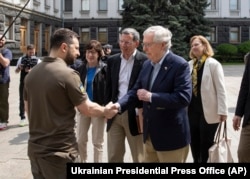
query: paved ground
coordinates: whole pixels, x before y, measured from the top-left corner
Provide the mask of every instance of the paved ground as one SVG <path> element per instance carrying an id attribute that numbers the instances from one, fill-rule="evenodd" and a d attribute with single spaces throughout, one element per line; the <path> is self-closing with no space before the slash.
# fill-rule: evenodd
<path id="1" fill-rule="evenodd" d="M 18 113 L 19 97 L 18 91 L 19 79 L 19 74 L 14 74 L 14 67 L 11 67 L 11 73 L 10 94 L 9 100 L 10 106 L 9 129 L 5 131 L 0 131 L 0 179 L 31 179 L 32 177 L 30 170 L 29 160 L 27 156 L 27 142 L 29 134 L 28 133 L 28 126 L 22 127 L 18 127 L 19 119 Z M 233 131 L 232 126 L 232 119 L 235 108 L 238 92 L 244 68 L 244 65 L 227 65 L 223 67 L 225 72 L 226 80 L 226 86 L 228 94 L 229 99 L 228 104 L 229 115 L 228 122 L 228 134 L 232 139 L 232 150 L 234 159 L 237 163 L 237 158 L 236 154 L 238 143 L 239 136 L 240 132 Z M 125 158 L 125 162 L 132 162 L 128 149 Z M 89 161 L 92 162 L 93 161 L 92 154 L 92 148 L 89 144 Z M 108 161 L 107 160 L 106 146 L 105 144 L 104 158 L 104 162 Z M 188 162 L 192 162 L 191 154 L 188 156 Z"/>

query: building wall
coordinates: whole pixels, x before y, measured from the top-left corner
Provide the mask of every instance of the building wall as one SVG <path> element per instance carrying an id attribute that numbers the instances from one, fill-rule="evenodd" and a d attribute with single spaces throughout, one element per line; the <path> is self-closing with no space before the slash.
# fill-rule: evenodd
<path id="1" fill-rule="evenodd" d="M 48 52 L 44 48 L 44 31 L 47 25 L 51 25 L 51 31 L 59 27 L 66 27 L 71 29 L 80 34 L 81 28 L 90 27 L 90 39 L 98 39 L 98 27 L 108 27 L 108 43 L 113 45 L 115 49 L 118 48 L 118 31 L 121 26 L 122 18 L 118 9 L 118 4 L 119 0 L 107 0 L 108 4 L 108 8 L 107 11 L 98 11 L 98 0 L 90 0 L 89 11 L 81 11 L 81 0 L 72 0 L 72 12 L 65 12 L 64 1 L 66 0 L 30 0 L 27 6 L 16 20 L 14 24 L 15 34 L 15 40 L 8 44 L 12 50 L 15 58 L 19 57 L 21 55 L 20 46 L 20 32 L 19 30 L 21 19 L 22 18 L 28 19 L 28 43 L 34 43 L 34 28 L 37 23 L 41 24 L 40 29 L 40 39 L 38 46 L 38 56 L 47 55 Z M 216 27 L 217 36 L 216 41 L 211 43 L 214 47 L 221 43 L 229 43 L 230 31 L 230 27 L 237 26 L 235 27 L 240 27 L 240 43 L 250 39 L 250 0 L 239 0 L 239 10 L 230 11 L 230 0 L 216 0 L 216 10 L 205 10 L 206 16 L 213 24 L 211 25 Z M 0 33 L 4 33 L 4 18 L 6 15 L 11 16 L 14 18 L 28 0 L 0 0 Z"/>
<path id="2" fill-rule="evenodd" d="M 23 53 L 20 48 L 21 35 L 20 33 L 21 19 L 28 19 L 27 29 L 28 33 L 27 34 L 27 43 L 34 43 L 34 34 L 35 24 L 40 24 L 40 37 L 41 41 L 39 41 L 39 49 L 37 49 L 37 56 L 42 56 L 47 54 L 44 48 L 44 41 L 43 41 L 45 26 L 50 25 L 52 31 L 57 28 L 62 26 L 62 22 L 61 15 L 59 10 L 57 11 L 52 7 L 45 9 L 44 0 L 39 1 L 35 0 L 30 1 L 25 8 L 23 8 L 27 0 L 16 0 L 13 4 L 13 0 L 0 0 L 0 33 L 3 34 L 8 30 L 4 28 L 5 24 L 5 17 L 7 16 L 12 17 L 13 21 L 14 35 L 14 39 L 7 39 L 6 46 L 12 50 L 13 56 L 14 61 L 24 54 Z M 21 12 L 22 8 L 24 10 Z"/>

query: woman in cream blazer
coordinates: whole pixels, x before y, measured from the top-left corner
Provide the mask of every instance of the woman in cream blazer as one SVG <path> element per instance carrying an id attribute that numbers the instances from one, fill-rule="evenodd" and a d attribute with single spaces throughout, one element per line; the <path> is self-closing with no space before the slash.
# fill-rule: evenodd
<path id="1" fill-rule="evenodd" d="M 228 114 L 224 76 L 222 65 L 218 61 L 212 57 L 214 53 L 211 46 L 205 37 L 199 35 L 191 37 L 190 43 L 191 47 L 189 55 L 192 60 L 189 61 L 191 75 L 192 75 L 193 86 L 193 90 L 192 99 L 188 109 L 190 127 L 191 135 L 191 149 L 193 157 L 195 163 L 206 163 L 208 158 L 208 149 L 213 145 L 213 141 L 216 130 L 219 122 L 226 120 Z M 193 75 L 196 69 L 196 63 L 201 59 L 201 64 L 197 71 L 197 76 Z M 195 84 L 197 84 L 197 95 L 194 94 L 195 89 L 194 88 Z M 197 82 L 194 81 L 197 77 Z"/>

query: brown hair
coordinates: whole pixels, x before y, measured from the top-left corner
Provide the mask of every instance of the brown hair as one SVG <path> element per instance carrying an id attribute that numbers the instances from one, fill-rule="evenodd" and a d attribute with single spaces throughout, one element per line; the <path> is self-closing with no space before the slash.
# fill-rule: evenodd
<path id="1" fill-rule="evenodd" d="M 28 44 L 30 45 L 27 45 L 27 50 L 32 50 L 36 47 L 32 44 Z"/>
<path id="2" fill-rule="evenodd" d="M 196 35 L 192 37 L 191 36 L 190 43 L 190 47 L 192 43 L 195 39 L 199 39 L 204 47 L 205 47 L 203 53 L 205 55 L 208 57 L 212 57 L 214 54 L 214 52 L 208 40 L 204 36 L 200 35 Z M 191 59 L 195 58 L 194 53 L 193 55 L 192 50 L 191 48 L 189 52 L 189 56 Z"/>
<path id="3" fill-rule="evenodd" d="M 98 60 L 99 60 L 101 56 L 102 58 L 102 50 L 103 50 L 102 46 L 100 42 L 96 40 L 90 40 L 88 44 L 87 44 L 85 48 L 85 52 L 88 50 L 94 49 L 98 54 L 98 58 L 99 56 Z"/>
<path id="4" fill-rule="evenodd" d="M 75 38 L 79 39 L 79 35 L 75 32 L 69 29 L 65 28 L 60 28 L 56 30 L 55 31 L 51 37 L 50 40 L 50 49 L 58 49 L 61 45 L 63 43 L 67 43 L 65 44 L 69 45 L 73 43 L 73 38 Z"/>

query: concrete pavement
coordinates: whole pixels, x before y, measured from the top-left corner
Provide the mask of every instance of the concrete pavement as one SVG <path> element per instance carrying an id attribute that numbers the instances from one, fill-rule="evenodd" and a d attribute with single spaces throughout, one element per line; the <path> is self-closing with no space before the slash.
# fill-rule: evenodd
<path id="1" fill-rule="evenodd" d="M 19 74 L 14 73 L 14 68 L 12 65 L 11 70 L 10 94 L 9 96 L 10 112 L 8 130 L 0 131 L 0 179 L 31 179 L 32 177 L 30 169 L 30 165 L 29 160 L 27 156 L 27 141 L 29 136 L 28 131 L 28 126 L 22 127 L 18 127 L 19 121 L 19 95 L 18 91 L 19 83 Z M 240 65 L 227 65 L 223 66 L 226 78 L 226 87 L 228 95 L 228 108 L 229 112 L 228 121 L 228 134 L 232 139 L 232 151 L 235 162 L 237 162 L 237 150 L 239 139 L 240 131 L 235 132 L 232 127 L 232 118 L 234 114 L 238 93 L 242 76 L 244 69 L 244 64 Z M 88 148 L 89 157 L 89 161 L 92 162 L 93 160 L 93 155 L 91 143 L 89 143 Z M 125 157 L 125 162 L 131 162 L 132 160 L 129 153 L 129 149 L 127 146 L 127 151 Z M 104 152 L 104 162 L 107 162 L 107 147 L 105 143 Z M 192 162 L 191 153 L 188 158 L 188 162 Z M 106 135 L 105 140 L 106 142 Z"/>

